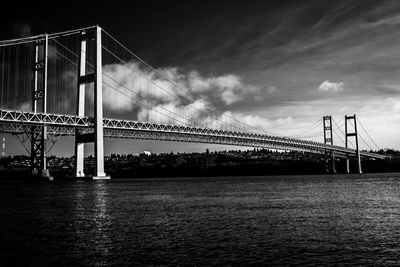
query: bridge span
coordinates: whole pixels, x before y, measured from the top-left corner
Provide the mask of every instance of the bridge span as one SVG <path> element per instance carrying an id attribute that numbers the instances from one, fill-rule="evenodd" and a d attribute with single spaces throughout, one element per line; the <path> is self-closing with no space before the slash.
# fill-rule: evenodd
<path id="1" fill-rule="evenodd" d="M 117 138 L 144 139 L 217 144 L 308 152 L 346 159 L 348 172 L 349 157 L 356 157 L 358 164 L 358 172 L 361 173 L 361 158 L 384 159 L 383 155 L 360 150 L 358 144 L 358 135 L 355 115 L 345 117 L 345 142 L 343 146 L 333 144 L 333 135 L 334 131 L 331 116 L 325 116 L 323 122 L 323 142 L 273 134 L 248 125 L 228 114 L 211 106 L 192 91 L 186 88 L 160 71 L 153 68 L 98 26 L 94 26 L 80 29 L 52 34 L 45 34 L 19 39 L 0 41 L 0 82 L 1 86 L 0 115 L 0 132 L 27 136 L 30 141 L 31 164 L 33 171 L 42 171 L 43 176 L 48 176 L 46 157 L 48 140 L 68 136 L 75 136 L 75 175 L 84 176 L 84 155 L 85 143 L 94 142 L 95 169 L 94 178 L 105 179 L 109 178 L 104 171 L 104 138 Z M 116 108 L 124 110 L 127 115 L 132 113 L 137 120 L 122 118 L 114 119 Z M 355 148 L 349 148 L 348 137 L 355 137 Z M 355 131 L 348 133 L 348 120 Z M 104 115 L 103 107 L 109 108 Z"/>
<path id="2" fill-rule="evenodd" d="M 145 139 L 186 142 L 206 143 L 271 149 L 300 151 L 321 154 L 328 152 L 334 152 L 336 157 L 346 158 L 349 156 L 356 156 L 357 151 L 354 149 L 294 138 L 261 134 L 248 132 L 229 131 L 216 129 L 174 125 L 152 123 L 126 120 L 103 118 L 104 137 L 112 138 Z M 5 110 L 0 110 L 0 127 L 1 131 L 15 134 L 22 133 L 29 133 L 31 125 L 49 126 L 47 129 L 47 134 L 57 136 L 75 135 L 75 128 L 81 129 L 81 135 L 90 139 L 94 138 L 93 134 L 94 118 L 86 116 L 82 117 L 74 115 L 50 114 Z M 382 159 L 386 156 L 375 153 L 360 151 L 360 156 L 365 158 Z"/>

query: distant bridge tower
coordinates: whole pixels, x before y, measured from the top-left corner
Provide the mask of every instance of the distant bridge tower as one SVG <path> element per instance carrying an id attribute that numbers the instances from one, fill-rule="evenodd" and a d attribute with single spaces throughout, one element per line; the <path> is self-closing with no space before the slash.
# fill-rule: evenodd
<path id="1" fill-rule="evenodd" d="M 332 129 L 333 131 L 332 124 L 332 117 L 330 116 L 324 116 L 323 119 L 323 124 L 324 140 L 324 144 L 328 144 L 332 146 L 333 144 L 333 138 Z M 331 157 L 332 163 L 331 168 L 332 173 L 336 173 L 335 162 L 335 155 L 333 150 L 331 153 Z M 329 156 L 327 151 L 325 152 L 326 160 L 327 170 L 329 170 L 328 163 L 329 159 L 328 158 Z"/>
<path id="2" fill-rule="evenodd" d="M 102 88 L 102 42 L 101 37 L 102 29 L 98 26 L 82 31 L 80 37 L 80 53 L 78 53 L 78 60 L 79 64 L 78 68 L 77 91 L 77 116 L 85 116 L 85 90 L 86 84 L 93 83 L 94 85 L 94 133 L 81 133 L 77 128 L 75 138 L 75 175 L 78 177 L 84 177 L 84 143 L 94 142 L 95 158 L 95 172 L 92 179 L 107 179 L 111 178 L 104 173 L 104 148 L 103 125 Z M 87 43 L 92 40 L 94 40 L 95 58 L 95 64 L 94 73 L 86 74 L 87 50 Z"/>
<path id="3" fill-rule="evenodd" d="M 357 171 L 360 175 L 362 173 L 361 164 L 360 153 L 359 149 L 358 140 L 357 123 L 356 116 L 355 114 L 352 116 L 345 116 L 345 143 L 346 149 L 348 146 L 348 138 L 351 137 L 355 137 L 356 147 L 357 169 Z M 349 133 L 348 128 L 348 121 L 350 121 L 353 120 L 354 132 Z M 349 160 L 349 159 L 347 155 L 346 164 L 346 173 L 350 173 Z"/>
<path id="4" fill-rule="evenodd" d="M 34 64 L 34 81 L 32 101 L 32 111 L 35 113 L 39 112 L 43 113 L 47 113 L 47 83 L 48 61 L 48 35 L 45 34 L 35 41 L 34 50 L 35 59 Z M 43 177 L 50 177 L 49 172 L 47 168 L 46 155 L 47 126 L 32 126 L 30 135 L 31 147 L 31 162 L 32 174 L 39 174 Z M 41 171 L 41 174 L 38 172 Z"/>

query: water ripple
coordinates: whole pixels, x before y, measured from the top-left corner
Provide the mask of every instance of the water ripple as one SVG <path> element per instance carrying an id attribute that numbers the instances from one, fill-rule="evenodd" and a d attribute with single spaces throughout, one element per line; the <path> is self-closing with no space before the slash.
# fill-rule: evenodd
<path id="1" fill-rule="evenodd" d="M 6 183 L 0 183 L 0 257 L 2 265 L 87 265 L 107 266 L 111 265 L 166 266 L 253 265 L 399 265 L 400 245 L 400 175 L 376 175 L 312 176 L 216 178 L 118 180 L 102 182 Z"/>

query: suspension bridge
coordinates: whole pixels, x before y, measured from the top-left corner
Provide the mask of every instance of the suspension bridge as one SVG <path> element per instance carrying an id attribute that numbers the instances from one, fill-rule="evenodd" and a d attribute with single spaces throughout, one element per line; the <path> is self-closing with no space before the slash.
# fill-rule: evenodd
<path id="1" fill-rule="evenodd" d="M 349 172 L 349 159 L 356 158 L 358 172 L 361 173 L 361 158 L 383 159 L 384 156 L 370 151 L 378 147 L 356 115 L 346 116 L 338 123 L 330 116 L 326 116 L 291 136 L 283 136 L 251 126 L 235 118 L 231 113 L 219 111 L 206 100 L 202 98 L 186 84 L 176 80 L 165 71 L 156 69 L 149 65 L 111 35 L 98 26 L 94 26 L 75 30 L 3 41 L 0 41 L 0 84 L 1 88 L 0 115 L 0 132 L 13 134 L 17 136 L 30 154 L 32 171 L 48 177 L 46 155 L 57 140 L 63 136 L 75 136 L 75 176 L 80 177 L 85 176 L 84 169 L 84 157 L 85 143 L 94 143 L 95 171 L 92 175 L 94 179 L 109 179 L 104 170 L 104 138 L 144 139 L 219 144 L 307 152 L 325 155 L 329 157 L 346 159 L 347 172 Z M 370 152 L 359 149 L 359 139 L 369 148 Z M 362 126 L 364 137 L 358 133 L 357 124 Z"/>

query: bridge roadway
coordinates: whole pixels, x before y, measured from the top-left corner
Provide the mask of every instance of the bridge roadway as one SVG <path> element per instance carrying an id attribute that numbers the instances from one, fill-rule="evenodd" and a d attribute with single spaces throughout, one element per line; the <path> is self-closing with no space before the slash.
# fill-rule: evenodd
<path id="1" fill-rule="evenodd" d="M 308 152 L 319 154 L 324 154 L 327 152 L 334 152 L 336 157 L 356 156 L 356 150 L 348 148 L 311 141 L 285 137 L 246 132 L 230 131 L 205 128 L 163 124 L 103 118 L 104 136 L 110 138 L 146 139 L 185 142 L 206 143 L 241 146 Z M 75 115 L 46 114 L 11 110 L 0 110 L 0 132 L 4 132 L 18 134 L 29 133 L 31 125 L 48 125 L 47 131 L 49 135 L 75 135 L 78 128 L 83 135 L 93 133 L 94 119 L 86 116 L 82 117 Z M 385 158 L 385 156 L 360 150 L 360 156 L 366 158 L 381 159 Z"/>

